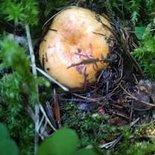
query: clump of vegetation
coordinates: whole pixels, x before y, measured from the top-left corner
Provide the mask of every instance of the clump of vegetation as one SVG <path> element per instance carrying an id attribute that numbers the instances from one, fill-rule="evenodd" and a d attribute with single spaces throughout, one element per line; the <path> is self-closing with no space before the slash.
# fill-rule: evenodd
<path id="1" fill-rule="evenodd" d="M 6 37 L 1 41 L 0 61 L 1 59 L 1 73 L 4 73 L 1 77 L 0 84 L 0 99 L 1 97 L 0 115 L 1 121 L 6 123 L 8 126 L 10 133 L 11 136 L 16 139 L 16 140 L 19 144 L 19 147 L 24 149 L 19 149 L 21 150 L 21 154 L 25 154 L 27 152 L 32 151 L 34 132 L 34 126 L 32 120 L 27 112 L 27 108 L 31 105 L 33 107 L 36 102 L 37 98 L 38 95 L 34 86 L 39 84 L 44 83 L 44 80 L 40 78 L 36 78 L 32 74 L 30 70 L 30 65 L 28 56 L 26 54 L 25 50 L 12 40 Z"/>
<path id="2" fill-rule="evenodd" d="M 145 34 L 142 34 L 140 45 L 137 49 L 134 50 L 133 55 L 134 56 L 136 57 L 140 64 L 143 69 L 143 70 L 147 75 L 149 77 L 153 79 L 155 78 L 155 38 L 152 33 L 150 27 L 147 27 L 144 33 Z"/>
<path id="3" fill-rule="evenodd" d="M 15 25 L 24 24 L 26 23 L 32 25 L 36 25 L 38 22 L 39 18 L 37 16 L 39 11 L 38 9 L 38 5 L 37 1 L 33 0 L 27 0 L 29 1 L 25 0 L 21 1 L 15 0 L 13 1 L 7 0 L 3 2 L 1 2 L 1 10 L 0 8 L 1 13 L 5 16 L 4 17 L 7 21 L 11 21 L 11 22 L 13 21 Z"/>
<path id="4" fill-rule="evenodd" d="M 87 2 L 89 7 L 96 10 L 96 11 L 100 11 L 99 12 L 103 10 L 103 7 L 106 11 L 108 15 L 113 16 L 116 18 L 121 18 L 119 19 L 124 20 L 124 24 L 126 22 L 130 22 L 131 25 L 131 23 L 134 25 L 142 25 L 149 24 L 152 20 L 154 18 L 154 14 L 155 2 L 154 0 L 117 0 L 104 0 L 106 1 L 98 0 L 94 1 L 88 0 Z"/>
<path id="5" fill-rule="evenodd" d="M 116 137 L 121 130 L 121 127 L 120 129 L 117 127 L 108 123 L 108 119 L 111 117 L 106 114 L 102 115 L 97 112 L 85 111 L 85 112 L 80 110 L 78 105 L 72 104 L 74 103 L 69 103 L 62 106 L 62 119 L 64 126 L 66 126 L 76 130 L 81 140 L 82 146 L 86 146 L 90 144 L 97 145 L 98 145 L 109 140 L 109 141 Z M 74 116 L 73 114 L 74 112 Z"/>
<path id="6" fill-rule="evenodd" d="M 113 150 L 105 151 L 105 154 L 120 155 L 124 154 L 131 155 L 146 155 L 151 154 L 155 152 L 155 149 L 154 142 L 150 142 L 149 139 L 148 139 L 144 137 L 145 138 L 139 138 L 142 136 L 136 135 L 138 134 L 131 132 L 133 131 L 130 131 L 126 128 L 124 128 L 122 141 L 120 142 L 122 143 L 118 144 L 117 148 Z"/>
<path id="7" fill-rule="evenodd" d="M 34 134 L 32 122 L 29 116 L 27 119 L 27 115 L 25 109 L 24 110 L 25 105 L 29 104 L 30 102 L 29 101 L 34 99 L 35 97 L 36 99 L 36 91 L 35 93 L 33 84 L 34 82 L 34 78 L 32 75 L 30 71 L 28 58 L 23 48 L 19 47 L 14 41 L 7 38 L 4 38 L 1 42 L 1 50 L 0 54 L 1 62 L 1 72 L 3 72 L 3 76 L 1 77 L 0 84 L 0 92 L 1 102 L 0 115 L 1 121 L 6 123 L 7 124 L 10 131 L 10 135 L 18 141 L 21 147 L 19 148 L 23 148 L 25 145 L 25 150 L 22 150 L 23 155 L 26 150 L 30 151 L 32 147 L 31 146 L 33 143 L 33 138 Z M 27 94 L 32 93 L 32 96 Z M 27 135 L 28 133 L 29 137 Z M 21 64 L 22 61 L 22 66 Z M 22 127 L 24 126 L 25 128 Z"/>
<path id="8" fill-rule="evenodd" d="M 1 63 L 0 68 L 0 99 L 1 97 L 0 105 L 1 103 L 0 110 L 0 117 L 2 122 L 6 124 L 10 132 L 11 137 L 17 142 L 19 146 L 20 154 L 32 154 L 33 150 L 34 128 L 33 122 L 30 116 L 27 111 L 28 105 L 33 107 L 36 102 L 37 104 L 38 93 L 36 90 L 36 85 L 43 83 L 44 79 L 36 78 L 31 72 L 30 61 L 29 57 L 27 53 L 28 49 L 21 45 L 20 45 L 14 40 L 9 37 L 7 31 L 1 35 L 0 48 L 0 59 Z M 3 17 L 6 20 L 14 23 L 13 25 L 16 27 L 21 25 L 23 30 L 25 25 L 28 24 L 33 25 L 37 24 L 38 19 L 36 15 L 38 14 L 37 6 L 36 2 L 31 0 L 29 1 L 23 1 L 19 2 L 15 1 L 9 1 L 1 2 L 0 1 Z"/>

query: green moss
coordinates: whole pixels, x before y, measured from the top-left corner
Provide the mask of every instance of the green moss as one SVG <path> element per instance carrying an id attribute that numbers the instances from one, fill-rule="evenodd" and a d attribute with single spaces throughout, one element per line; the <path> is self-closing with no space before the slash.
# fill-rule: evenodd
<path id="1" fill-rule="evenodd" d="M 110 117 L 107 115 L 101 115 L 94 111 L 95 112 L 84 112 L 79 109 L 78 105 L 76 105 L 73 103 L 69 103 L 67 104 L 63 104 L 62 117 L 64 126 L 66 126 L 72 128 L 76 130 L 81 140 L 82 146 L 86 146 L 90 144 L 97 145 L 98 145 L 104 141 L 108 140 L 110 138 L 108 137 L 113 138 L 118 134 L 120 130 L 119 128 L 109 124 L 107 121 Z"/>

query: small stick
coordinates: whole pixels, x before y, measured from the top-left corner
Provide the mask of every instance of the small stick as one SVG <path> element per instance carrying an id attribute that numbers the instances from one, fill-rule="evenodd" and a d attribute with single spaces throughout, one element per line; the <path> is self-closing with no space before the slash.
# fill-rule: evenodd
<path id="1" fill-rule="evenodd" d="M 75 93 L 73 93 L 73 95 L 82 99 L 88 100 L 88 101 L 92 102 L 96 102 L 97 100 L 93 98 L 89 98 Z"/>
<path id="2" fill-rule="evenodd" d="M 32 42 L 30 33 L 30 29 L 28 24 L 25 24 L 25 27 L 27 39 L 29 49 L 31 61 L 32 68 L 32 72 L 34 76 L 37 76 L 37 71 L 36 69 L 35 58 L 33 49 Z M 35 140 L 34 144 L 35 142 L 34 146 L 35 144 L 34 151 L 35 155 L 36 153 L 38 148 L 39 138 L 37 130 L 39 123 L 39 109 L 38 102 L 39 104 L 38 89 L 38 85 L 35 85 L 36 89 L 37 97 L 37 101 L 36 101 L 37 103 L 35 105 L 35 117 L 34 115 L 35 121 L 35 138 L 34 142 Z"/>
<path id="3" fill-rule="evenodd" d="M 61 126 L 61 121 L 60 108 L 58 100 L 58 98 L 55 88 L 53 91 L 54 105 L 54 112 L 57 125 L 58 128 L 62 127 Z"/>

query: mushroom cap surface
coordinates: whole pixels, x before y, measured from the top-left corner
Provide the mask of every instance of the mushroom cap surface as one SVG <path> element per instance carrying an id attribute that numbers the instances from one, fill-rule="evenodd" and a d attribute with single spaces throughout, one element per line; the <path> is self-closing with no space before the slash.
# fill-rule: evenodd
<path id="1" fill-rule="evenodd" d="M 111 26 L 109 22 L 105 17 L 101 16 L 90 10 L 79 7 L 70 7 L 58 13 L 54 18 L 50 25 L 48 30 L 41 43 L 39 49 L 39 53 L 40 61 L 46 72 L 62 84 L 71 89 L 83 88 L 96 81 L 96 77 L 99 72 L 107 67 L 106 59 L 108 55 L 109 51 L 109 45 L 108 40 L 112 34 L 110 30 Z"/>

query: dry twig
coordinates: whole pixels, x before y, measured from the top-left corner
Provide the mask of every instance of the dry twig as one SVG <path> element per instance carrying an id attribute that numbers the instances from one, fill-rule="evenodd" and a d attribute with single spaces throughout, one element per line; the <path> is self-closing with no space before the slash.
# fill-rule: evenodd
<path id="1" fill-rule="evenodd" d="M 27 39 L 29 49 L 31 61 L 32 68 L 32 72 L 34 76 L 37 76 L 37 72 L 36 68 L 35 59 L 33 48 L 32 43 L 30 32 L 30 29 L 28 24 L 26 24 L 25 27 Z M 37 97 L 37 101 L 35 102 L 37 102 L 35 106 L 35 148 L 34 146 L 35 151 L 34 149 L 35 154 L 36 154 L 38 147 L 39 137 L 37 131 L 39 123 L 39 105 L 38 107 L 39 101 L 39 97 Z M 38 86 L 36 85 L 35 84 L 36 90 L 37 96 L 38 94 Z"/>
<path id="2" fill-rule="evenodd" d="M 155 104 L 151 104 L 151 103 L 139 100 L 138 98 L 134 96 L 126 90 L 124 89 L 122 85 L 120 85 L 120 86 L 124 91 L 128 96 L 129 94 L 129 97 L 137 101 L 139 101 L 144 104 L 151 107 L 155 107 Z"/>

